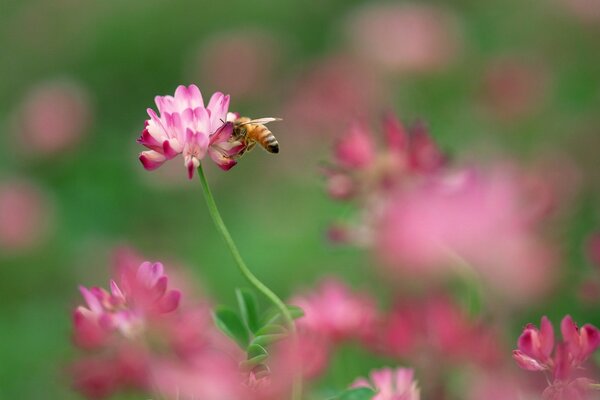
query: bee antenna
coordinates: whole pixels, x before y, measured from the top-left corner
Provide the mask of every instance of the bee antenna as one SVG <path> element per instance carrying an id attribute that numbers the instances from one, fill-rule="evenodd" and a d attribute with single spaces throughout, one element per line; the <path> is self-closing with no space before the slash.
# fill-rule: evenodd
<path id="1" fill-rule="evenodd" d="M 224 121 L 221 117 L 220 120 L 224 125 L 226 122 L 227 121 Z"/>

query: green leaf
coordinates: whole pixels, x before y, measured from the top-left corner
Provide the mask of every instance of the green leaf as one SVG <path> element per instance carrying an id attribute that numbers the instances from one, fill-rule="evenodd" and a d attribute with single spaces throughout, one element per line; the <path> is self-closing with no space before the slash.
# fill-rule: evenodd
<path id="1" fill-rule="evenodd" d="M 343 392 L 337 396 L 328 400 L 370 400 L 374 397 L 376 393 L 373 389 L 366 387 L 356 388 L 348 389 Z"/>
<path id="2" fill-rule="evenodd" d="M 261 346 L 265 346 L 270 344 L 281 340 L 286 338 L 289 335 L 285 334 L 267 334 L 265 335 L 257 336 L 252 340 L 252 344 L 256 344 Z"/>
<path id="3" fill-rule="evenodd" d="M 263 355 L 268 355 L 268 351 L 263 347 L 261 345 L 255 344 L 251 344 L 247 349 L 247 358 L 250 359 L 254 357 L 255 357 Z"/>
<path id="4" fill-rule="evenodd" d="M 256 332 L 259 328 L 259 312 L 258 303 L 254 293 L 248 290 L 244 289 L 236 289 L 236 295 L 242 318 L 244 322 L 248 328 L 250 332 Z"/>
<path id="5" fill-rule="evenodd" d="M 259 329 L 255 334 L 257 336 L 267 335 L 272 334 L 287 334 L 287 329 L 284 327 L 280 325 L 274 324 L 269 324 L 271 325 L 266 325 Z"/>
<path id="6" fill-rule="evenodd" d="M 257 365 L 261 365 L 268 357 L 268 355 L 260 355 L 262 356 L 257 356 L 250 359 L 248 359 L 239 363 L 240 368 L 244 370 L 250 370 L 257 366 Z"/>
<path id="7" fill-rule="evenodd" d="M 247 330 L 239 316 L 231 309 L 223 306 L 218 306 L 213 313 L 213 318 L 217 327 L 225 334 L 237 342 L 242 349 L 245 349 L 249 341 L 249 335 Z"/>

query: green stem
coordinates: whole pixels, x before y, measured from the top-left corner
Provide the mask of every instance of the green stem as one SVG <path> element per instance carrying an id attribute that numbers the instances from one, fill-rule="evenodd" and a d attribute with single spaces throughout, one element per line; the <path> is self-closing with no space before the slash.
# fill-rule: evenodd
<path id="1" fill-rule="evenodd" d="M 289 330 L 293 341 L 293 345 L 297 347 L 298 344 L 295 323 L 288 309 L 282 300 L 269 288 L 258 279 L 250 270 L 245 263 L 230 234 L 219 212 L 202 167 L 202 164 L 197 168 L 205 199 L 211 216 L 218 230 L 221 234 L 227 245 L 242 275 L 280 311 Z M 292 400 L 300 400 L 302 389 L 301 375 L 298 373 L 294 380 L 292 391 Z"/>

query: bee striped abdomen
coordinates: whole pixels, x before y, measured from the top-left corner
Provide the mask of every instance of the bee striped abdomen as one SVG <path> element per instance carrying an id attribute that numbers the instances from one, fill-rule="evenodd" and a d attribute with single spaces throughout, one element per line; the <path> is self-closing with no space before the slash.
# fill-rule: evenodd
<path id="1" fill-rule="evenodd" d="M 279 153 L 279 144 L 277 140 L 270 130 L 263 125 L 260 125 L 256 127 L 257 133 L 257 140 L 261 145 L 264 148 L 271 153 Z"/>

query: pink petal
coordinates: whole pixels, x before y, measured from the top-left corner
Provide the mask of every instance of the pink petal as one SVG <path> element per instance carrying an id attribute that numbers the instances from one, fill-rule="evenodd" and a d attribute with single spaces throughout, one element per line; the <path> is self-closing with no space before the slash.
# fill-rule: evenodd
<path id="1" fill-rule="evenodd" d="M 197 86 L 193 84 L 189 86 L 188 87 L 188 92 L 190 99 L 190 107 L 196 109 L 194 108 L 200 107 L 204 108 L 204 104 L 203 99 L 201 92 Z"/>
<path id="2" fill-rule="evenodd" d="M 189 94 L 188 93 L 188 89 L 183 85 L 179 85 L 176 90 L 174 96 L 176 105 L 178 109 L 181 109 L 190 107 L 190 101 L 191 99 Z"/>
<path id="3" fill-rule="evenodd" d="M 568 347 L 566 343 L 559 343 L 556 348 L 554 360 L 554 378 L 558 380 L 564 380 L 570 378 L 572 371 L 572 365 Z"/>
<path id="4" fill-rule="evenodd" d="M 231 138 L 233 131 L 233 124 L 230 122 L 228 122 L 223 125 L 213 134 L 210 137 L 209 145 L 211 145 L 223 142 L 227 142 Z"/>
<path id="5" fill-rule="evenodd" d="M 216 131 L 217 127 L 221 126 L 224 123 L 221 121 L 226 121 L 227 115 L 230 99 L 229 95 L 225 95 L 219 92 L 215 92 L 211 98 L 207 107 L 210 112 L 210 120 L 211 128 Z"/>
<path id="6" fill-rule="evenodd" d="M 513 357 L 519 366 L 520 368 L 531 371 L 542 371 L 546 369 L 545 365 L 542 364 L 518 350 L 513 350 Z"/>
<path id="7" fill-rule="evenodd" d="M 90 310 L 94 313 L 98 314 L 102 312 L 103 312 L 103 308 L 98 298 L 88 289 L 80 285 L 79 289 Z"/>
<path id="8" fill-rule="evenodd" d="M 408 136 L 405 128 L 402 123 L 398 120 L 394 114 L 388 111 L 384 117 L 384 121 L 383 125 L 386 136 L 387 144 L 390 149 L 397 152 L 403 151 L 407 148 L 408 140 Z"/>
<path id="9" fill-rule="evenodd" d="M 167 140 L 165 140 L 162 145 L 163 154 L 164 154 L 167 160 L 173 158 L 179 154 L 179 153 L 172 148 L 170 142 Z"/>
<path id="10" fill-rule="evenodd" d="M 392 394 L 393 386 L 393 374 L 391 368 L 384 368 L 384 369 L 372 371 L 370 375 L 374 387 L 383 393 L 387 393 Z"/>
<path id="11" fill-rule="evenodd" d="M 167 313 L 173 311 L 178 307 L 181 297 L 181 292 L 177 290 L 170 290 L 162 297 L 157 305 L 159 311 L 163 313 Z"/>
<path id="12" fill-rule="evenodd" d="M 370 135 L 366 128 L 358 123 L 354 123 L 350 128 L 349 131 L 338 143 L 335 150 L 337 161 L 343 166 L 349 168 L 364 168 L 371 164 L 375 156 L 373 143 Z"/>
<path id="13" fill-rule="evenodd" d="M 540 328 L 541 340 L 541 349 L 540 349 L 542 353 L 546 358 L 550 357 L 554 347 L 554 330 L 552 324 L 546 316 L 543 316 L 541 322 Z"/>
<path id="14" fill-rule="evenodd" d="M 196 119 L 197 126 L 197 130 L 202 133 L 206 135 L 211 135 L 210 117 L 209 112 L 204 108 L 195 108 L 194 111 L 194 115 Z"/>
<path id="15" fill-rule="evenodd" d="M 585 324 L 581 329 L 581 335 L 582 359 L 585 359 L 598 349 L 600 346 L 600 331 L 595 327 L 589 324 Z"/>
<path id="16" fill-rule="evenodd" d="M 164 295 L 167 289 L 168 284 L 168 280 L 167 276 L 161 276 L 157 281 L 155 285 L 152 288 L 152 295 L 153 299 L 158 299 Z"/>
<path id="17" fill-rule="evenodd" d="M 578 329 L 576 325 L 569 314 L 562 319 L 561 325 L 561 330 L 564 341 L 566 345 L 566 350 L 572 355 L 576 358 L 580 356 L 581 352 L 581 346 L 579 334 Z"/>
<path id="18" fill-rule="evenodd" d="M 218 167 L 225 171 L 227 171 L 237 164 L 237 161 L 233 158 L 226 155 L 218 149 L 211 147 L 208 151 L 210 158 L 216 163 Z"/>
<path id="19" fill-rule="evenodd" d="M 422 123 L 417 123 L 411 128 L 410 135 L 410 152 L 409 156 L 411 168 L 416 171 L 426 173 L 435 171 L 445 164 L 445 157 L 437 146 L 435 142 L 430 136 L 425 125 Z"/>
<path id="20" fill-rule="evenodd" d="M 110 287 L 112 296 L 118 299 L 123 302 L 125 302 L 125 296 L 114 280 L 110 280 Z"/>
<path id="21" fill-rule="evenodd" d="M 523 332 L 518 339 L 518 348 L 521 352 L 530 357 L 539 360 L 540 354 L 538 350 L 538 335 L 535 329 L 531 328 L 526 328 Z"/>
<path id="22" fill-rule="evenodd" d="M 139 159 L 143 166 L 147 170 L 154 170 L 161 166 L 166 160 L 165 156 L 155 151 L 146 151 L 139 154 Z"/>
<path id="23" fill-rule="evenodd" d="M 194 162 L 195 159 L 190 159 L 190 160 L 186 162 L 186 167 L 188 172 L 188 176 L 189 180 L 192 180 L 193 178 L 195 169 L 197 168 Z"/>
<path id="24" fill-rule="evenodd" d="M 141 134 L 141 136 L 137 139 L 137 143 L 141 144 L 149 149 L 157 151 L 161 148 L 160 143 L 151 135 L 150 134 L 147 129 L 144 129 Z"/>

